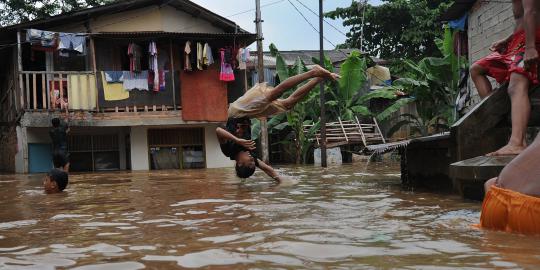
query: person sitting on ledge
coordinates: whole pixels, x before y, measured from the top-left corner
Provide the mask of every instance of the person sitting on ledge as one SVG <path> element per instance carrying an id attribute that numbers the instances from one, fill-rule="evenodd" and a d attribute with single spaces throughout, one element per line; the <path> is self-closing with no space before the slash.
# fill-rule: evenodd
<path id="1" fill-rule="evenodd" d="M 533 143 L 505 167 L 497 178 L 490 179 L 485 184 L 485 189 L 486 193 L 482 207 L 482 211 L 480 219 L 480 227 L 490 229 L 527 234 L 540 234 L 540 166 L 537 165 L 540 160 L 540 135 L 538 135 Z"/>
<path id="2" fill-rule="evenodd" d="M 488 156 L 517 155 L 526 148 L 525 137 L 531 109 L 529 95 L 529 88 L 539 83 L 537 62 L 539 57 L 538 52 L 540 48 L 540 16 L 538 16 L 540 5 L 537 0 L 512 0 L 514 16 L 516 21 L 516 27 L 514 33 L 507 38 L 494 43 L 491 48 L 493 53 L 481 59 L 471 66 L 471 77 L 481 98 L 487 97 L 492 91 L 492 86 L 486 76 L 494 78 L 500 83 L 509 82 L 508 88 L 511 104 L 512 134 L 507 145 L 496 151 L 488 154 Z"/>

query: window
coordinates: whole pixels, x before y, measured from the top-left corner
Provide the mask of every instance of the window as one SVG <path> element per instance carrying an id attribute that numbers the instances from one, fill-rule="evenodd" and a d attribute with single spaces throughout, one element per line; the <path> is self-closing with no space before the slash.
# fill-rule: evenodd
<path id="1" fill-rule="evenodd" d="M 150 151 L 149 152 L 151 165 L 151 169 L 155 170 L 164 169 L 182 169 L 205 168 L 204 132 L 204 128 L 181 128 L 177 129 L 159 129 L 149 130 L 148 134 Z"/>

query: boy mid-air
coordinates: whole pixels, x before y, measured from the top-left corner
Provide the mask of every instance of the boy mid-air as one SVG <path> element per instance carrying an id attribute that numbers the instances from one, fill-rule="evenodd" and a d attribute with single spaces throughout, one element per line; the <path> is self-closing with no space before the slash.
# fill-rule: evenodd
<path id="1" fill-rule="evenodd" d="M 231 159 L 237 162 L 235 167 L 237 176 L 241 178 L 249 178 L 258 167 L 275 180 L 282 181 L 275 170 L 256 157 L 255 151 L 255 142 L 251 140 L 251 133 L 250 118 L 258 118 L 267 117 L 285 112 L 291 109 L 316 86 L 325 79 L 336 80 L 339 76 L 326 70 L 319 66 L 316 66 L 309 71 L 289 78 L 284 81 L 274 88 L 269 86 L 265 83 L 261 83 L 257 84 L 249 90 L 241 97 L 231 104 L 228 111 L 228 120 L 225 128 L 217 127 L 216 132 L 223 154 Z M 286 91 L 307 80 L 310 80 L 300 87 L 284 100 L 279 97 Z"/>

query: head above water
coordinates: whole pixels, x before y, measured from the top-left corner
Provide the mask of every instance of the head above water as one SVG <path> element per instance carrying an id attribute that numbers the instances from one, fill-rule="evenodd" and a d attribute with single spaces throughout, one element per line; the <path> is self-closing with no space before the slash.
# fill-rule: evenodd
<path id="1" fill-rule="evenodd" d="M 51 120 L 52 126 L 56 128 L 60 126 L 60 119 L 58 118 L 54 118 Z"/>
<path id="2" fill-rule="evenodd" d="M 47 194 L 50 194 L 62 192 L 67 186 L 68 184 L 68 174 L 65 172 L 59 169 L 52 169 L 52 170 L 48 172 L 43 182 L 44 189 Z"/>
<path id="3" fill-rule="evenodd" d="M 254 174 L 256 168 L 256 164 L 255 159 L 248 151 L 242 151 L 237 154 L 236 159 L 236 165 L 235 167 L 237 176 L 241 178 L 248 178 Z"/>

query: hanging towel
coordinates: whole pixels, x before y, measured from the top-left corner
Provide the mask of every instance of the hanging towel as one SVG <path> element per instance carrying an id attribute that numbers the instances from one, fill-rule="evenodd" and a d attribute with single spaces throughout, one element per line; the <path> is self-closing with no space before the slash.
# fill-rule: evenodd
<path id="1" fill-rule="evenodd" d="M 197 69 L 202 70 L 203 70 L 203 46 L 202 44 L 198 42 L 197 45 Z"/>
<path id="2" fill-rule="evenodd" d="M 104 99 L 107 101 L 111 101 L 124 100 L 129 98 L 129 91 L 125 90 L 122 83 L 107 83 L 106 80 L 105 72 L 101 72 L 102 79 L 102 83 L 104 94 Z"/>
<path id="3" fill-rule="evenodd" d="M 212 54 L 212 50 L 208 43 L 205 43 L 203 50 L 203 63 L 204 65 L 209 66 L 213 64 L 214 63 L 214 59 Z"/>
<path id="4" fill-rule="evenodd" d="M 97 90 L 96 85 L 95 76 L 90 74 L 79 74 L 75 75 L 68 75 L 68 105 L 69 109 L 76 110 L 94 110 L 96 107 L 97 101 Z"/>
<path id="5" fill-rule="evenodd" d="M 109 83 L 119 83 L 123 82 L 123 71 L 104 71 L 105 75 L 106 82 Z"/>
<path id="6" fill-rule="evenodd" d="M 140 90 L 144 90 L 148 91 L 149 90 L 148 86 L 148 71 L 142 71 L 139 73 L 130 72 L 128 71 L 124 71 L 123 77 L 124 77 L 123 83 L 123 87 L 127 90 L 129 91 L 135 89 Z"/>
<path id="7" fill-rule="evenodd" d="M 157 71 L 149 71 L 148 74 L 148 81 L 149 89 L 155 92 L 160 92 L 165 91 L 165 73 L 169 71 L 159 70 Z"/>
<path id="8" fill-rule="evenodd" d="M 187 41 L 184 48 L 184 54 L 183 52 L 184 58 L 184 70 L 187 71 L 192 71 L 192 68 L 190 58 L 191 52 L 192 54 L 191 47 L 191 42 L 189 41 Z"/>
<path id="9" fill-rule="evenodd" d="M 78 35 L 73 33 L 59 33 L 59 37 L 58 50 L 69 51 L 75 51 L 79 53 L 80 54 L 85 55 L 86 40 L 85 36 Z"/>

